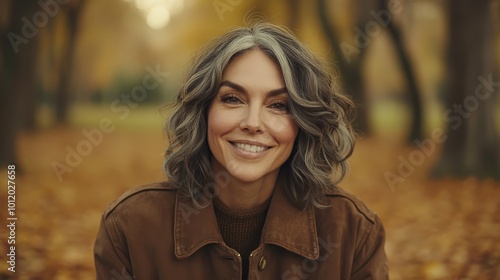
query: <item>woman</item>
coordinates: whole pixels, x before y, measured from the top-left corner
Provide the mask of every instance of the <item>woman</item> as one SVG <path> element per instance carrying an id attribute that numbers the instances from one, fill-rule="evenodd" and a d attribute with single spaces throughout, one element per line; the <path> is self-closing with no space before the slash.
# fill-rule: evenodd
<path id="1" fill-rule="evenodd" d="M 354 137 L 348 116 L 352 103 L 334 90 L 332 79 L 317 58 L 309 50 L 287 31 L 274 25 L 260 23 L 246 28 L 238 28 L 214 40 L 197 56 L 174 105 L 173 112 L 166 125 L 169 143 L 166 153 L 165 170 L 169 181 L 144 186 L 130 191 L 110 205 L 104 214 L 95 245 L 97 279 L 387 279 L 387 262 L 384 250 L 384 230 L 379 218 L 360 201 L 335 185 L 345 174 L 349 157 L 354 145 Z"/>

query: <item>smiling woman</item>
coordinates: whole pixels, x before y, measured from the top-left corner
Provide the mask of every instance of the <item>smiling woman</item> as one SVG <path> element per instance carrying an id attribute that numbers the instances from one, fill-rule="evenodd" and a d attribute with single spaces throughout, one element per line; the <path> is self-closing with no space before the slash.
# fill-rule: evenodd
<path id="1" fill-rule="evenodd" d="M 256 49 L 234 58 L 226 67 L 223 73 L 220 87 L 208 110 L 208 144 L 213 157 L 212 164 L 212 172 L 228 172 L 231 177 L 231 188 L 222 188 L 219 192 L 219 199 L 230 207 L 237 209 L 251 209 L 262 204 L 270 197 L 276 181 L 280 167 L 289 158 L 299 129 L 288 112 L 288 96 L 280 68 L 276 63 L 261 50 Z M 235 190 L 244 195 L 232 195 Z M 245 191 L 251 188 L 251 192 Z"/>
<path id="2" fill-rule="evenodd" d="M 199 53 L 173 106 L 173 112 L 165 126 L 169 141 L 164 168 L 169 182 L 146 185 L 130 191 L 111 204 L 104 214 L 95 245 L 97 279 L 110 279 L 118 274 L 136 279 L 387 279 L 387 262 L 384 250 L 385 233 L 379 218 L 360 201 L 336 186 L 346 172 L 348 159 L 355 145 L 349 114 L 352 102 L 335 91 L 333 81 L 319 59 L 285 29 L 273 25 L 261 23 L 231 31 L 212 41 Z"/>

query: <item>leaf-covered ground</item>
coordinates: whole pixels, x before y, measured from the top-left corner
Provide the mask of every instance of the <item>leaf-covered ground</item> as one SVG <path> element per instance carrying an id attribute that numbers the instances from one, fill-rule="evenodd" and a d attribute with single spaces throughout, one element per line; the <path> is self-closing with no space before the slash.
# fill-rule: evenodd
<path id="1" fill-rule="evenodd" d="M 36 132 L 22 134 L 19 144 L 21 166 L 17 168 L 17 181 L 16 274 L 8 272 L 5 260 L 7 252 L 7 232 L 2 225 L 0 252 L 1 256 L 0 279 L 94 279 L 92 247 L 102 212 L 106 205 L 126 190 L 145 183 L 163 180 L 162 165 L 165 140 L 160 130 L 117 130 L 103 136 L 102 142 L 95 146 L 72 168 L 72 172 L 64 173 L 60 182 L 52 167 L 54 162 L 65 164 L 68 148 L 75 149 L 85 138 L 80 129 L 70 128 L 55 128 Z M 397 182 L 388 182 L 384 174 L 391 172 L 396 175 L 402 159 L 407 159 L 414 149 L 387 141 L 367 139 L 358 141 L 356 150 L 351 160 L 351 171 L 340 186 L 360 197 L 381 217 L 387 232 L 386 249 L 390 262 L 390 279 L 500 279 L 500 184 L 492 181 L 479 181 L 473 178 L 462 180 L 445 179 L 437 181 L 430 181 L 425 178 L 438 153 L 434 151 Z M 6 223 L 7 207 L 1 206 L 0 219 Z M 2 205 L 6 205 L 6 187 L 0 194 Z"/>

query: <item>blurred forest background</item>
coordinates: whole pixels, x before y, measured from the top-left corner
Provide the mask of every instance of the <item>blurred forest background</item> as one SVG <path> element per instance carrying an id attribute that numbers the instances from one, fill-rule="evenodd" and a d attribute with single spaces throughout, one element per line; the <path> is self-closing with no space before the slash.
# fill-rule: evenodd
<path id="1" fill-rule="evenodd" d="M 258 18 L 288 27 L 329 65 L 344 93 L 353 97 L 359 105 L 355 125 L 361 135 L 351 161 L 351 171 L 341 186 L 361 198 L 380 215 L 386 227 L 391 279 L 500 279 L 500 99 L 500 0 L 310 0 L 106 0 L 0 0 L 0 30 L 2 37 L 0 48 L 0 165 L 3 179 L 7 177 L 7 165 L 16 164 L 17 263 L 15 273 L 7 271 L 8 233 L 4 225 L 0 231 L 0 279 L 94 279 L 92 247 L 101 215 L 106 205 L 126 190 L 145 183 L 163 180 L 162 163 L 166 141 L 161 127 L 165 117 L 160 110 L 177 93 L 192 53 L 212 37 Z M 2 187 L 0 218 L 7 221 L 7 188 Z"/>

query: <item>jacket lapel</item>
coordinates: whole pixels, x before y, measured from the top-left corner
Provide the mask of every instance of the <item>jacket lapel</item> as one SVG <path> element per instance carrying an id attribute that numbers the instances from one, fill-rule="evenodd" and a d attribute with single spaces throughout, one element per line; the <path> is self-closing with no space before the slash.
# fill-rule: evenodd
<path id="1" fill-rule="evenodd" d="M 312 205 L 303 210 L 301 210 L 294 206 L 287 197 L 284 189 L 285 179 L 281 175 L 273 195 L 262 234 L 262 242 L 276 245 L 309 259 L 317 259 L 319 255 L 318 239 L 314 211 Z"/>
<path id="2" fill-rule="evenodd" d="M 183 197 L 177 191 L 174 226 L 174 238 L 175 254 L 177 258 L 181 259 L 186 258 L 205 245 L 212 243 L 223 243 L 223 240 L 219 230 L 212 202 L 210 201 L 209 205 L 202 209 L 195 208 L 191 198 Z"/>

